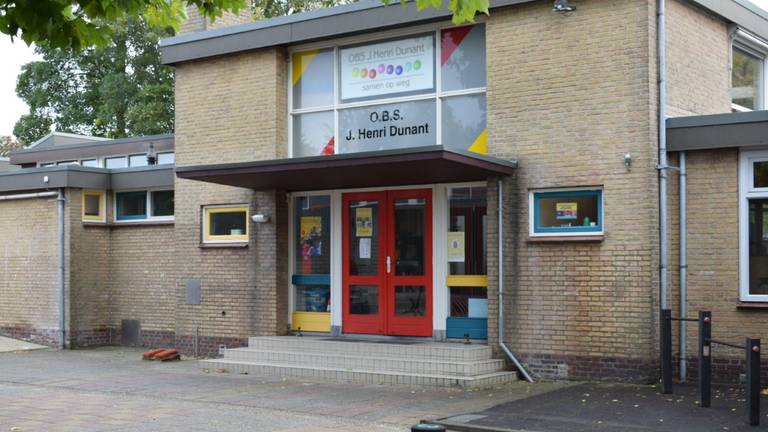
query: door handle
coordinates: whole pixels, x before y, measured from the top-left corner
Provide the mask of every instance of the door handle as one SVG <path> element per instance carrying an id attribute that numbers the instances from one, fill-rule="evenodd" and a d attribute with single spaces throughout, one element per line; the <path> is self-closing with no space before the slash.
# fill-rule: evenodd
<path id="1" fill-rule="evenodd" d="M 392 257 L 388 256 L 386 258 L 386 272 L 389 274 L 391 271 L 391 258 Z"/>

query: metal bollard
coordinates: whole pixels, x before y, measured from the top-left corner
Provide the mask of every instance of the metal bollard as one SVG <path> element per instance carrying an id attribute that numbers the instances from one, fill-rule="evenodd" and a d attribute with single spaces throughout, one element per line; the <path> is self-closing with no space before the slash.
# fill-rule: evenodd
<path id="1" fill-rule="evenodd" d="M 673 393 L 672 372 L 672 329 L 671 310 L 667 309 L 662 309 L 661 312 L 661 364 L 662 372 L 663 394 L 669 394 Z"/>
<path id="2" fill-rule="evenodd" d="M 426 431 L 433 432 L 446 432 L 446 428 L 442 425 L 427 423 L 423 421 L 419 424 L 415 425 L 411 427 L 411 432 L 422 432 Z"/>
<path id="3" fill-rule="evenodd" d="M 746 390 L 747 404 L 749 412 L 749 425 L 756 426 L 760 424 L 760 393 L 761 389 L 760 374 L 760 339 L 746 338 L 745 348 L 746 346 Z"/>
<path id="4" fill-rule="evenodd" d="M 710 311 L 699 311 L 699 337 L 698 370 L 700 401 L 700 407 L 710 407 L 711 403 L 711 333 L 712 318 Z"/>

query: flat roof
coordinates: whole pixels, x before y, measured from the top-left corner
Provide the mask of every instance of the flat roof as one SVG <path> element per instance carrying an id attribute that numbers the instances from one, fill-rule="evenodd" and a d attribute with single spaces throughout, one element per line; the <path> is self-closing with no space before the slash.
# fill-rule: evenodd
<path id="1" fill-rule="evenodd" d="M 186 34 L 164 39 L 160 43 L 163 64 L 170 64 L 262 48 L 303 43 L 318 40 L 371 32 L 449 19 L 453 15 L 444 7 L 437 11 L 431 7 L 417 12 L 414 1 L 407 1 L 403 4 L 394 1 L 386 7 L 380 0 L 364 0 L 356 3 L 321 9 L 211 30 Z M 692 4 L 699 6 L 735 23 L 758 36 L 768 40 L 768 12 L 745 0 L 688 0 Z M 529 3 L 535 0 L 490 0 L 490 9 Z"/>
<path id="2" fill-rule="evenodd" d="M 84 142 L 51 146 L 40 146 L 14 150 L 9 153 L 11 164 L 17 164 L 80 159 L 91 157 L 117 155 L 124 155 L 134 153 L 145 153 L 150 143 L 154 145 L 156 152 L 174 150 L 174 134 L 168 134 L 158 135 L 133 137 L 116 139 L 101 140 L 94 142 Z"/>
<path id="3" fill-rule="evenodd" d="M 671 118 L 666 120 L 667 134 L 667 146 L 669 151 L 701 150 L 724 148 L 744 148 L 768 146 L 768 111 L 752 111 L 732 113 Z"/>
<path id="4" fill-rule="evenodd" d="M 422 147 L 344 154 L 226 164 L 180 167 L 176 168 L 177 177 L 257 190 L 269 190 L 300 191 L 427 184 L 485 180 L 490 177 L 507 176 L 512 174 L 517 166 L 517 162 L 466 152 L 451 150 L 436 145 Z"/>
<path id="5" fill-rule="evenodd" d="M 113 190 L 164 187 L 173 187 L 175 178 L 173 165 L 161 165 L 116 169 L 92 168 L 75 165 L 65 165 L 38 168 L 19 169 L 12 172 L 0 172 L 0 193 L 40 190 L 72 187 L 99 190 Z M 44 181 L 47 176 L 48 182 Z"/>

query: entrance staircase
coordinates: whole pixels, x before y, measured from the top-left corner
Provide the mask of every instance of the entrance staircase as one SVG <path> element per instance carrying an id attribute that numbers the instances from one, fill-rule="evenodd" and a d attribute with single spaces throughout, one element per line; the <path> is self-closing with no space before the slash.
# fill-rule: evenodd
<path id="1" fill-rule="evenodd" d="M 369 384 L 473 388 L 488 387 L 517 380 L 516 372 L 506 371 L 504 360 L 492 359 L 492 351 L 488 345 L 380 340 L 357 340 L 343 338 L 301 337 L 287 336 L 283 337 L 250 337 L 248 347 L 224 350 L 222 358 L 201 361 L 201 367 L 208 369 L 222 369 L 234 373 L 246 373 L 259 376 L 277 376 L 291 378 L 340 382 L 345 381 Z"/>

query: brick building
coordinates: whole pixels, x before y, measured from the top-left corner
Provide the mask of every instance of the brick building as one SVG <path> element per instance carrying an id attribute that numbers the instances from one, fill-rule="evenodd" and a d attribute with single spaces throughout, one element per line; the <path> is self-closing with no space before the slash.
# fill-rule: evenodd
<path id="1" fill-rule="evenodd" d="M 239 16 L 208 24 L 193 15 L 181 35 L 162 41 L 163 62 L 176 68 L 176 136 L 61 145 L 55 159 L 41 146 L 12 153 L 10 162 L 28 168 L 0 175 L 0 194 L 64 191 L 64 289 L 67 343 L 74 346 L 107 343 L 175 344 L 189 352 L 212 353 L 221 345 L 242 346 L 248 337 L 302 332 L 344 337 L 360 334 L 448 341 L 467 338 L 486 341 L 497 357 L 514 356 L 531 374 L 576 379 L 654 380 L 658 373 L 658 313 L 660 298 L 659 110 L 656 2 L 582 0 L 573 11 L 554 11 L 550 1 L 494 0 L 490 16 L 470 26 L 453 26 L 446 11 L 415 11 L 412 4 L 385 7 L 376 0 L 236 26 Z M 720 338 L 761 337 L 768 328 L 764 229 L 755 221 L 765 199 L 768 135 L 767 97 L 768 14 L 741 0 L 669 0 L 665 10 L 666 89 L 669 165 L 677 168 L 686 154 L 688 310 L 712 309 Z M 0 232 L 9 240 L 0 251 L 0 333 L 55 339 L 57 324 L 56 202 L 41 196 L 0 203 Z M 669 307 L 679 308 L 680 204 L 678 171 L 668 169 Z M 109 157 L 174 150 L 175 178 L 167 165 L 113 168 L 103 165 Z M 172 191 L 172 216 L 152 216 L 155 192 Z M 86 220 L 82 204 L 105 203 L 100 221 Z M 695 329 L 688 329 L 688 352 L 694 352 Z M 75 161 L 81 165 L 43 167 L 45 163 Z M 82 163 L 98 155 L 98 169 Z M 39 185 L 41 176 L 50 176 L 49 186 Z"/>

